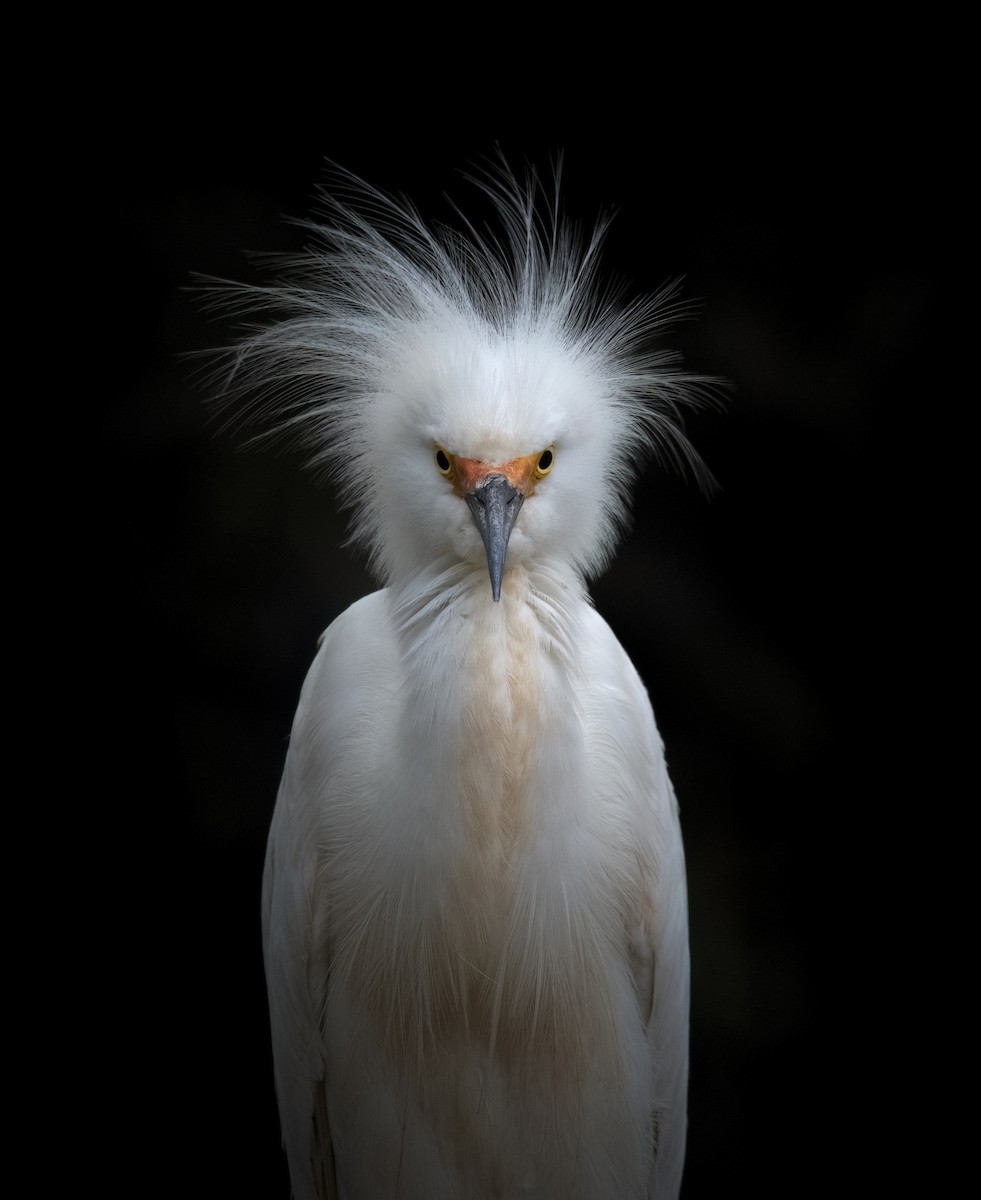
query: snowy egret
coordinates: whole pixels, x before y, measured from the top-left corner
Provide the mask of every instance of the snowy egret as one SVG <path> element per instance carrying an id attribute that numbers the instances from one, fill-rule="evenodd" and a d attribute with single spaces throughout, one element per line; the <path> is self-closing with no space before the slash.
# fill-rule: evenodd
<path id="1" fill-rule="evenodd" d="M 640 462 L 650 453 L 703 470 L 680 425 L 682 407 L 704 398 L 707 381 L 686 373 L 649 342 L 678 312 L 675 287 L 631 302 L 597 284 L 597 257 L 606 222 L 584 237 L 559 214 L 559 190 L 501 168 L 472 178 L 492 205 L 496 228 L 429 226 L 413 207 L 346 176 L 308 227 L 312 244 L 268 287 L 241 291 L 238 302 L 271 313 L 235 347 L 230 388 L 247 387 L 277 427 L 307 440 L 313 464 L 334 472 L 358 542 L 384 586 L 344 611 L 323 634 L 299 701 L 268 841 L 262 893 L 262 923 L 277 1098 L 295 1200 L 485 1200 L 490 1197 L 608 1200 L 678 1196 L 686 1141 L 689 983 L 686 877 L 678 810 L 648 695 L 625 651 L 590 602 L 586 581 L 609 562 Z"/>

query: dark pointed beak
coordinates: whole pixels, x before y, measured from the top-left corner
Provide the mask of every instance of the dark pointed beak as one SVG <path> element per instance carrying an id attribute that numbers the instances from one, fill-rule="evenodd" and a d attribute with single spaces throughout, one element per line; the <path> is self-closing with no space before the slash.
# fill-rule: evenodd
<path id="1" fill-rule="evenodd" d="M 518 513 L 523 502 L 522 494 L 501 474 L 489 474 L 482 479 L 475 489 L 464 496 L 485 546 L 494 602 L 500 601 L 502 582 L 509 539 Z"/>

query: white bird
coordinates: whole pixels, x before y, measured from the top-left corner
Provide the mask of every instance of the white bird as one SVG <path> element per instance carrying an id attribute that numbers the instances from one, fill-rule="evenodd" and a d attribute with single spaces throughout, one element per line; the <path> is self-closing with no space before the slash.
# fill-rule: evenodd
<path id="1" fill-rule="evenodd" d="M 351 606 L 323 634 L 299 701 L 268 841 L 262 893 L 262 926 L 278 1107 L 295 1200 L 667 1199 L 679 1195 L 686 1140 L 689 986 L 686 877 L 678 810 L 648 694 L 622 646 L 591 604 L 585 581 L 606 566 L 626 517 L 629 487 L 650 451 L 703 469 L 680 427 L 679 408 L 705 397 L 704 383 L 648 344 L 679 311 L 674 287 L 629 303 L 595 281 L 604 221 L 585 239 L 558 215 L 558 195 L 503 169 L 474 179 L 494 208 L 500 232 L 429 227 L 412 207 L 345 176 L 341 198 L 324 196 L 312 244 L 270 287 L 245 292 L 245 303 L 277 314 L 237 346 L 233 385 L 258 389 L 259 407 L 312 446 L 312 462 L 335 473 L 354 533 L 384 586 Z"/>

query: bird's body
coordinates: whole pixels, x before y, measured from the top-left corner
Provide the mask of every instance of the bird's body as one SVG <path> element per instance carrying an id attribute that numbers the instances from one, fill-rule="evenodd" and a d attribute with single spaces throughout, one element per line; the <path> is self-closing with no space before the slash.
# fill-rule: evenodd
<path id="1" fill-rule="evenodd" d="M 341 208 L 306 284 L 280 293 L 291 317 L 248 343 L 242 358 L 293 407 L 334 469 L 385 587 L 351 606 L 328 627 L 303 688 L 269 838 L 263 886 L 263 934 L 278 1099 L 295 1200 L 479 1200 L 517 1196 L 549 1200 L 669 1200 L 679 1194 L 687 1126 L 688 958 L 685 870 L 677 807 L 647 692 L 611 630 L 590 604 L 584 580 L 609 557 L 637 450 L 680 435 L 644 397 L 652 388 L 684 400 L 686 384 L 656 358 L 637 354 L 636 335 L 657 325 L 659 308 L 635 309 L 630 320 L 593 304 L 589 248 L 539 238 L 532 191 L 491 189 L 506 221 L 507 247 L 435 237 L 409 212 L 392 204 L 377 227 Z"/>
<path id="2" fill-rule="evenodd" d="M 266 873 L 267 954 L 280 1099 L 297 1197 L 320 1195 L 304 1178 L 313 1152 L 313 1097 L 326 1086 L 327 1125 L 348 1197 L 601 1197 L 647 1197 L 655 1128 L 660 1139 L 660 1195 L 676 1194 L 684 1139 L 687 1004 L 685 879 L 675 803 L 647 696 L 617 640 L 571 580 L 541 579 L 516 568 L 507 576 L 500 606 L 490 603 L 486 578 L 466 579 L 415 632 L 419 602 L 402 607 L 396 591 L 377 592 L 346 611 L 327 631 L 303 693 L 269 845 Z"/>

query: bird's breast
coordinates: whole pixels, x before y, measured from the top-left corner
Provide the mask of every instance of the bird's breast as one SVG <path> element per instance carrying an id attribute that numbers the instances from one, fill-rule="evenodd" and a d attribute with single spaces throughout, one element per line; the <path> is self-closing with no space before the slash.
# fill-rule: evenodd
<path id="1" fill-rule="evenodd" d="M 552 668 L 530 609 L 525 605 L 506 601 L 501 609 L 485 611 L 471 621 L 473 636 L 468 640 L 459 687 L 455 745 L 449 747 L 443 770 L 456 781 L 457 801 L 468 842 L 477 852 L 501 855 L 502 864 L 528 834 L 543 757 L 552 736 L 546 716 L 545 698 Z"/>
<path id="2" fill-rule="evenodd" d="M 535 1047 L 577 1046 L 601 1018 L 605 954 L 614 925 L 602 875 L 582 870 L 583 825 L 589 814 L 582 731 L 574 690 L 532 604 L 520 602 L 522 580 L 510 572 L 502 602 L 465 605 L 443 622 L 436 658 L 443 664 L 437 689 L 420 686 L 424 660 L 407 666 L 398 755 L 378 777 L 382 793 L 370 815 L 349 832 L 361 842 L 355 849 L 345 838 L 345 853 L 327 873 L 333 884 L 332 912 L 336 941 L 342 951 L 336 976 L 345 976 L 397 1059 L 416 1059 L 421 1030 L 431 1045 L 481 1044 L 499 1058 L 519 1058 Z M 434 649 L 429 644 L 426 677 L 433 673 Z"/>

